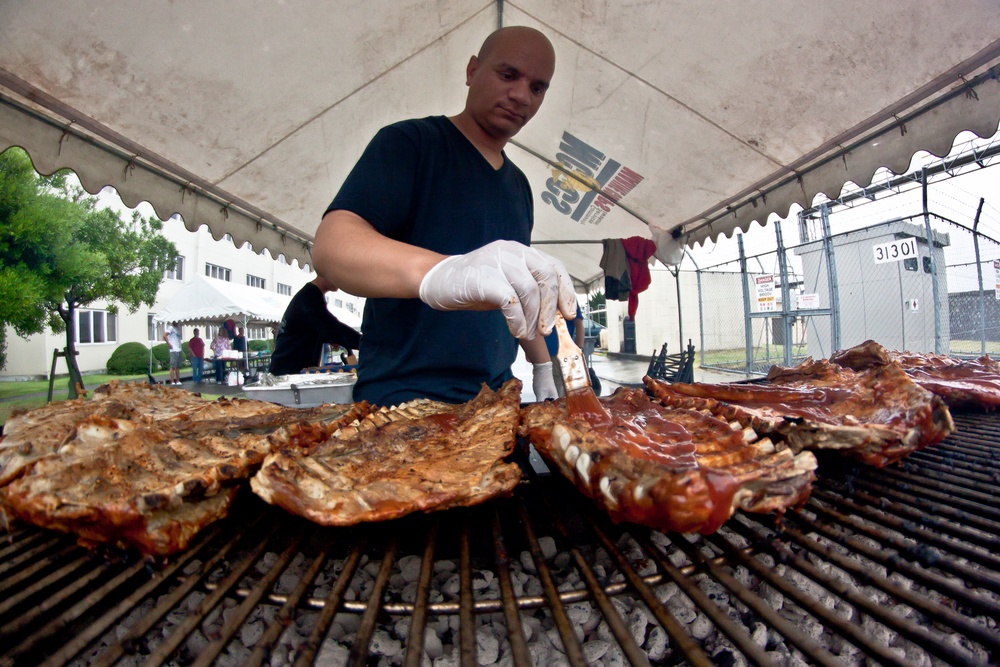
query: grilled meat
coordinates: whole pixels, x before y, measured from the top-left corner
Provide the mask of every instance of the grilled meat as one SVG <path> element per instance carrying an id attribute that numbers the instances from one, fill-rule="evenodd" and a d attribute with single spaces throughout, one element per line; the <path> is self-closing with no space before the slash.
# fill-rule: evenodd
<path id="1" fill-rule="evenodd" d="M 831 361 L 854 370 L 860 370 L 885 365 L 892 361 L 898 362 L 903 369 L 918 385 L 942 398 L 947 405 L 954 407 L 976 407 L 991 409 L 1000 406 L 1000 363 L 985 355 L 973 360 L 962 359 L 930 353 L 888 351 L 879 344 L 871 340 L 838 353 L 831 357 Z"/>
<path id="2" fill-rule="evenodd" d="M 521 478 L 520 467 L 503 459 L 513 452 L 518 421 L 521 382 L 511 379 L 495 393 L 485 386 L 475 399 L 459 406 L 423 400 L 407 403 L 395 409 L 378 411 L 345 429 L 303 429 L 297 426 L 281 429 L 271 437 L 278 451 L 267 457 L 261 470 L 251 480 L 252 490 L 266 501 L 320 524 L 340 526 L 397 518 L 416 511 L 426 512 L 481 503 L 490 498 L 510 493 Z"/>
<path id="3" fill-rule="evenodd" d="M 532 404 L 524 410 L 521 431 L 544 458 L 617 521 L 635 522 L 670 531 L 711 533 L 718 529 L 738 508 L 756 512 L 781 512 L 805 501 L 810 491 L 816 465 L 815 457 L 809 452 L 795 454 L 786 446 L 758 437 L 753 431 L 693 410 L 667 408 L 651 400 L 642 390 L 619 388 L 612 396 L 599 399 L 611 419 L 597 423 L 567 411 L 565 400 Z"/>
<path id="4" fill-rule="evenodd" d="M 271 447 L 268 435 L 285 424 L 302 423 L 304 428 L 340 427 L 366 415 L 368 405 L 329 405 L 303 410 L 247 400 L 191 401 L 189 392 L 138 388 L 125 392 L 126 400 L 115 392 L 96 392 L 95 401 L 44 415 L 34 428 L 19 428 L 13 435 L 34 434 L 37 453 L 32 459 L 8 457 L 11 471 L 17 463 L 18 475 L 6 475 L 8 483 L 0 489 L 0 509 L 10 515 L 40 526 L 75 533 L 84 544 L 107 542 L 136 547 L 145 553 L 166 554 L 181 550 L 201 528 L 226 514 L 237 484 L 257 470 Z M 188 410 L 182 413 L 170 406 L 171 397 Z M 61 426 L 57 429 L 40 427 L 54 420 Z M 66 420 L 74 420 L 70 434 L 65 436 Z M 112 406 L 118 417 L 106 416 Z"/>
<path id="5" fill-rule="evenodd" d="M 804 449 L 838 449 L 868 464 L 882 467 L 898 460 L 915 450 L 937 443 L 955 429 L 950 413 L 939 398 L 916 385 L 898 365 L 892 362 L 857 372 L 826 361 L 809 359 L 793 368 L 773 367 L 768 376 L 769 384 L 670 384 L 646 378 L 647 389 L 665 405 L 707 411 L 727 421 L 734 421 L 785 442 L 796 451 Z"/>

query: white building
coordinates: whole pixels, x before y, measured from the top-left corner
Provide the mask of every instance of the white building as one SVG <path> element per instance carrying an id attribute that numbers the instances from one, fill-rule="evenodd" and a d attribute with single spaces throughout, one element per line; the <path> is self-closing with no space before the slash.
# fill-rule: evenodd
<path id="1" fill-rule="evenodd" d="M 166 272 L 153 308 L 142 307 L 133 314 L 120 305 L 117 317 L 108 312 L 106 303 L 98 302 L 76 312 L 75 330 L 79 369 L 84 373 L 102 371 L 115 348 L 124 342 L 137 341 L 148 346 L 162 342 L 163 325 L 153 322 L 156 312 L 197 275 L 205 275 L 243 285 L 247 285 L 291 296 L 316 276 L 310 267 L 286 262 L 282 255 L 272 258 L 268 251 L 258 254 L 247 245 L 237 249 L 228 236 L 216 241 L 204 225 L 196 232 L 189 232 L 180 219 L 172 218 L 164 222 L 162 234 L 175 244 L 180 256 L 175 269 Z M 19 337 L 13 329 L 7 328 L 7 366 L 0 370 L 0 380 L 46 378 L 52 367 L 53 351 L 65 349 L 66 333 L 54 334 L 49 331 L 26 338 Z M 329 303 L 360 316 L 365 300 L 339 291 L 326 296 Z M 267 327 L 252 327 L 246 332 L 248 340 L 267 339 L 271 334 Z M 58 358 L 55 369 L 56 375 L 68 373 L 64 358 Z M 184 325 L 182 340 L 192 337 L 194 325 Z M 200 334 L 207 342 L 215 332 L 202 326 Z"/>

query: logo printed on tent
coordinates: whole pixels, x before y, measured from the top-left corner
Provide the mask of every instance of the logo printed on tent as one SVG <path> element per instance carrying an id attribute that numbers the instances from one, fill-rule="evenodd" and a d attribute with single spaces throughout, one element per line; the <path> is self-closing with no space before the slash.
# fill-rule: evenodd
<path id="1" fill-rule="evenodd" d="M 573 220 L 594 225 L 599 224 L 614 204 L 613 200 L 598 191 L 603 191 L 619 202 L 643 180 L 643 176 L 607 157 L 604 153 L 568 132 L 564 132 L 556 158 L 568 174 L 555 169 L 552 177 L 546 180 L 546 191 L 541 193 L 542 200 L 564 215 L 570 215 Z"/>

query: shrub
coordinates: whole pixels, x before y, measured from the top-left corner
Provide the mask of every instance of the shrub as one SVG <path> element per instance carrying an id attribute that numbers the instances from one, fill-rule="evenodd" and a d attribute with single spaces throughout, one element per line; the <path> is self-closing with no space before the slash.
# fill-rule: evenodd
<path id="1" fill-rule="evenodd" d="M 152 349 L 154 360 L 154 370 L 163 370 L 169 368 L 169 345 L 165 342 L 154 345 Z"/>
<path id="2" fill-rule="evenodd" d="M 256 352 L 271 352 L 272 350 L 271 340 L 250 340 L 248 343 L 248 350 Z"/>
<path id="3" fill-rule="evenodd" d="M 120 345 L 114 350 L 106 364 L 107 372 L 113 375 L 127 375 L 147 372 L 149 368 L 149 349 L 140 342 L 128 342 Z"/>
<path id="4" fill-rule="evenodd" d="M 192 356 L 190 350 L 188 341 L 182 341 L 182 365 L 189 365 L 191 357 Z"/>

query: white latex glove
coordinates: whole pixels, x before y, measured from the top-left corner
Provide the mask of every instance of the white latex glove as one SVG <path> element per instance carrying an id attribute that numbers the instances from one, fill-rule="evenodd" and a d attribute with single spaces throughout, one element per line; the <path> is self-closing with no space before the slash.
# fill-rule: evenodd
<path id="1" fill-rule="evenodd" d="M 545 400 L 554 399 L 558 398 L 558 393 L 555 384 L 552 367 L 552 362 L 541 363 L 533 364 L 533 379 L 532 386 L 536 401 L 541 402 Z"/>
<path id="2" fill-rule="evenodd" d="M 678 239 L 673 239 L 672 232 L 650 223 L 649 227 L 656 250 L 653 256 L 665 265 L 674 266 L 678 266 L 681 262 L 683 258 L 684 246 Z"/>
<path id="3" fill-rule="evenodd" d="M 551 332 L 558 310 L 568 319 L 575 317 L 576 299 L 571 279 L 560 261 L 551 256 L 514 241 L 501 240 L 493 242 L 466 254 L 447 257 L 432 268 L 423 278 L 419 287 L 420 299 L 436 310 L 501 310 L 514 337 L 532 339 L 539 333 L 546 335 Z"/>

